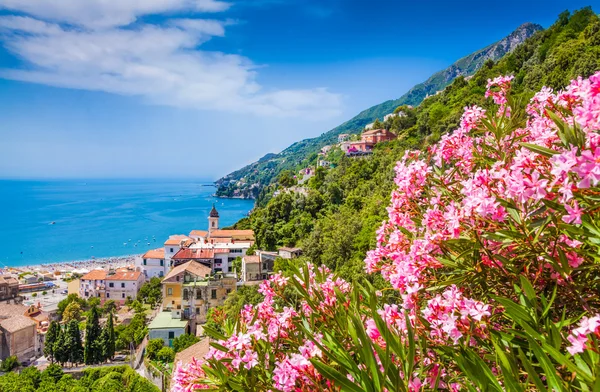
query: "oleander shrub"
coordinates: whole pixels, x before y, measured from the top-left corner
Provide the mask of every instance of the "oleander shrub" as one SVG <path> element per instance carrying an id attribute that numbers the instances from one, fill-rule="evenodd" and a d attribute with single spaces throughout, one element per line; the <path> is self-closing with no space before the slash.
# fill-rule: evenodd
<path id="1" fill-rule="evenodd" d="M 366 255 L 365 269 L 386 279 L 386 289 L 376 291 L 369 283 L 351 285 L 323 267 L 308 265 L 287 275 L 277 274 L 259 286 L 264 302 L 243 308 L 236 326 L 223 332 L 207 328 L 214 341 L 207 357 L 176 368 L 172 390 L 207 389 L 256 391 L 416 391 L 426 390 L 475 391 L 600 391 L 599 245 L 600 241 L 600 72 L 587 79 L 577 78 L 563 92 L 542 88 L 526 106 L 510 96 L 511 76 L 502 76 L 488 81 L 486 96 L 497 106 L 488 111 L 476 106 L 465 108 L 459 127 L 425 151 L 408 151 L 396 167 L 395 188 L 392 194 L 387 219 L 377 233 L 377 247 Z"/>

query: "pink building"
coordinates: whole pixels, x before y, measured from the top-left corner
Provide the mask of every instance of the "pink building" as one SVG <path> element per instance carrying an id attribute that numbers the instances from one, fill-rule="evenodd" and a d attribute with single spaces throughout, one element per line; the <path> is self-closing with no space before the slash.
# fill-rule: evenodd
<path id="1" fill-rule="evenodd" d="M 135 299 L 140 288 L 143 284 L 145 280 L 145 277 L 143 273 L 139 271 L 121 271 L 109 276 L 105 278 L 106 286 L 106 300 L 111 299 L 120 304 L 124 304 L 128 297 L 132 299 Z"/>

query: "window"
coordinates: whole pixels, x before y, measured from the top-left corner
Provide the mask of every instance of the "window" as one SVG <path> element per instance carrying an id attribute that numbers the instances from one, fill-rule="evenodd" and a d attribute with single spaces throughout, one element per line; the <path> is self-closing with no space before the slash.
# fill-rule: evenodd
<path id="1" fill-rule="evenodd" d="M 168 296 L 172 296 L 173 294 L 173 290 L 172 288 L 168 288 L 167 290 L 167 294 Z"/>
<path id="2" fill-rule="evenodd" d="M 184 300 L 188 300 L 189 299 L 188 296 L 188 290 L 186 289 L 184 289 L 183 294 L 183 298 Z"/>
<path id="3" fill-rule="evenodd" d="M 125 288 L 125 283 L 121 283 L 121 288 Z"/>
<path id="4" fill-rule="evenodd" d="M 178 275 L 176 278 L 177 283 L 178 282 L 180 281 L 180 277 Z"/>
<path id="5" fill-rule="evenodd" d="M 196 314 L 199 315 L 200 313 L 200 308 L 198 307 L 196 307 Z"/>
<path id="6" fill-rule="evenodd" d="M 217 297 L 217 291 L 216 289 L 212 289 L 211 292 L 211 299 L 216 299 Z"/>
<path id="7" fill-rule="evenodd" d="M 173 253 L 174 252 L 174 248 L 170 248 L 170 252 Z"/>
<path id="8" fill-rule="evenodd" d="M 159 277 L 163 277 L 163 271 L 159 271 Z"/>
<path id="9" fill-rule="evenodd" d="M 114 287 L 114 283 L 110 282 L 112 283 L 109 283 L 109 287 L 112 287 L 110 288 Z"/>
<path id="10" fill-rule="evenodd" d="M 160 266 L 164 266 L 164 260 L 161 259 L 160 262 Z"/>
<path id="11" fill-rule="evenodd" d="M 110 293 L 106 293 L 106 297 L 109 298 L 110 298 Z"/>
<path id="12" fill-rule="evenodd" d="M 168 338 L 170 339 L 174 339 L 175 337 L 175 333 L 173 331 L 169 331 L 168 334 Z"/>
<path id="13" fill-rule="evenodd" d="M 230 253 L 242 253 L 242 249 L 230 249 Z"/>
<path id="14" fill-rule="evenodd" d="M 125 293 L 122 293 L 122 298 L 125 298 Z"/>
<path id="15" fill-rule="evenodd" d="M 100 293 L 99 294 L 98 292 L 97 297 L 100 297 Z"/>
<path id="16" fill-rule="evenodd" d="M 196 299 L 198 300 L 202 299 L 201 290 L 197 290 L 196 293 Z"/>
<path id="17" fill-rule="evenodd" d="M 143 259 L 143 264 L 146 265 L 147 265 L 147 259 Z"/>
<path id="18" fill-rule="evenodd" d="M 265 261 L 263 264 L 263 270 L 266 270 L 267 268 L 267 264 Z"/>
<path id="19" fill-rule="evenodd" d="M 228 272 L 232 272 L 233 268 L 230 264 L 228 267 Z"/>
<path id="20" fill-rule="evenodd" d="M 226 292 L 227 294 L 231 293 L 232 290 L 231 289 L 227 289 Z"/>
<path id="21" fill-rule="evenodd" d="M 215 225 L 215 223 L 213 220 L 212 222 L 212 226 L 214 229 Z"/>

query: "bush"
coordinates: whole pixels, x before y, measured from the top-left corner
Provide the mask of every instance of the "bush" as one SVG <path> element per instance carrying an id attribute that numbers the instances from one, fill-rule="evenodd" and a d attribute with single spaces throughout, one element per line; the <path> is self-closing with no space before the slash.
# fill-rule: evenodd
<path id="1" fill-rule="evenodd" d="M 563 92 L 542 91 L 535 95 L 526 108 L 509 95 L 512 77 L 489 79 L 487 95 L 496 103 L 487 110 L 474 106 L 466 108 L 458 129 L 425 151 L 409 151 L 396 166 L 395 185 L 386 220 L 377 232 L 376 248 L 367 254 L 365 270 L 383 279 L 384 290 L 377 290 L 368 282 L 350 284 L 324 267 L 307 266 L 288 275 L 276 274 L 258 288 L 265 300 L 256 306 L 244 308 L 235 327 L 226 329 L 224 336 L 207 329 L 207 334 L 217 341 L 216 351 L 204 364 L 194 362 L 175 371 L 175 389 L 206 384 L 225 389 L 233 385 L 239 390 L 279 390 L 412 391 L 429 390 L 534 391 L 590 391 L 598 389 L 600 318 L 600 264 L 596 261 L 600 248 L 600 131 L 600 72 L 587 79 L 577 79 Z"/>
<path id="2" fill-rule="evenodd" d="M 174 339 L 172 345 L 173 345 L 173 349 L 176 353 L 180 352 L 198 342 L 199 342 L 199 338 L 193 335 L 185 334 L 179 336 Z"/>
<path id="3" fill-rule="evenodd" d="M 16 356 L 10 356 L 5 359 L 2 362 L 0 366 L 0 370 L 4 372 L 8 372 L 14 369 L 20 365 Z"/>
<path id="4" fill-rule="evenodd" d="M 175 357 L 175 353 L 173 349 L 169 347 L 163 347 L 158 351 L 156 355 L 156 359 L 161 362 L 168 363 L 169 363 L 173 362 Z"/>
<path id="5" fill-rule="evenodd" d="M 156 358 L 156 354 L 164 347 L 164 343 L 163 339 L 159 338 L 157 339 L 153 339 L 149 340 L 146 349 L 146 357 L 151 360 L 157 359 Z"/>

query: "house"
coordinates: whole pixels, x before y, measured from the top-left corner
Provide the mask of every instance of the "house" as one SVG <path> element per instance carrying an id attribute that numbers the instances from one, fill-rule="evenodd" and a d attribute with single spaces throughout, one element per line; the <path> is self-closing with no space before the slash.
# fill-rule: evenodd
<path id="1" fill-rule="evenodd" d="M 247 255 L 242 258 L 242 272 L 241 276 L 244 283 L 259 282 L 268 279 L 273 272 L 275 259 L 279 256 L 277 252 L 273 252 L 258 250 L 255 255 Z"/>
<path id="2" fill-rule="evenodd" d="M 173 318 L 190 320 L 191 331 L 195 331 L 195 323 L 205 323 L 208 310 L 212 307 L 222 306 L 227 295 L 236 289 L 237 277 L 233 274 L 222 273 L 212 274 L 212 269 L 203 264 L 196 261 L 189 261 L 172 269 L 162 281 L 163 293 L 163 308 L 171 311 Z"/>
<path id="3" fill-rule="evenodd" d="M 385 129 L 378 129 L 374 130 L 370 130 L 365 132 L 361 135 L 361 139 L 363 142 L 375 144 L 390 141 L 396 139 L 397 137 L 395 134 Z"/>
<path id="4" fill-rule="evenodd" d="M 161 278 L 166 275 L 169 269 L 169 263 L 166 262 L 165 257 L 165 248 L 158 248 L 147 252 L 143 255 L 137 260 L 138 267 L 144 275 L 147 280 L 153 277 L 159 277 Z"/>
<path id="5" fill-rule="evenodd" d="M 348 134 L 342 134 L 338 135 L 338 143 L 341 143 L 349 140 L 350 139 L 350 135 Z"/>
<path id="6" fill-rule="evenodd" d="M 70 281 L 69 281 L 67 285 L 68 294 L 79 294 L 80 283 L 80 279 L 74 279 Z"/>
<path id="7" fill-rule="evenodd" d="M 345 153 L 347 153 L 350 148 L 351 144 L 351 142 L 349 141 L 344 141 L 340 143 L 340 149 Z"/>
<path id="8" fill-rule="evenodd" d="M 301 248 L 281 247 L 278 251 L 279 257 L 286 259 L 291 259 L 299 257 L 302 253 L 302 249 Z"/>
<path id="9" fill-rule="evenodd" d="M 79 295 L 81 298 L 88 299 L 92 297 L 99 297 L 103 303 L 105 296 L 105 282 L 108 274 L 107 271 L 99 269 L 101 270 L 93 270 L 86 274 L 81 277 L 79 281 Z"/>
<path id="10" fill-rule="evenodd" d="M 19 362 L 23 362 L 28 361 L 40 355 L 42 350 L 37 330 L 37 323 L 26 315 L 28 308 L 21 305 L 0 304 L 0 359 L 3 360 L 10 356 L 16 356 Z"/>
<path id="11" fill-rule="evenodd" d="M 164 252 L 165 259 L 170 266 L 171 257 L 177 253 L 181 249 L 192 244 L 194 242 L 191 238 L 185 235 L 172 235 L 165 241 L 164 245 L 165 253 Z"/>
<path id="12" fill-rule="evenodd" d="M 105 288 L 106 294 L 105 298 L 114 300 L 118 304 L 124 304 L 127 298 L 135 299 L 140 288 L 143 284 L 145 280 L 144 274 L 140 271 L 119 271 L 114 274 L 110 275 L 105 278 Z"/>
<path id="13" fill-rule="evenodd" d="M 154 339 L 161 338 L 166 346 L 172 347 L 173 340 L 177 337 L 190 332 L 189 320 L 178 318 L 173 318 L 171 312 L 163 309 L 163 311 L 159 312 L 149 325 L 148 327 L 149 335 L 149 339 Z"/>
<path id="14" fill-rule="evenodd" d="M 331 166 L 331 162 L 323 160 L 319 160 L 317 163 L 317 166 L 322 167 L 329 167 Z"/>
<path id="15" fill-rule="evenodd" d="M 0 276 L 0 300 L 5 300 L 14 298 L 18 295 L 19 287 L 19 281 L 14 277 L 6 275 L 8 276 Z"/>
<path id="16" fill-rule="evenodd" d="M 258 255 L 247 255 L 242 258 L 242 266 L 241 277 L 244 282 L 261 281 L 265 279 L 262 275 L 261 271 L 261 267 L 260 258 Z"/>
<path id="17" fill-rule="evenodd" d="M 330 145 L 326 145 L 321 148 L 321 153 L 323 154 L 327 154 L 332 148 L 332 146 Z"/>

